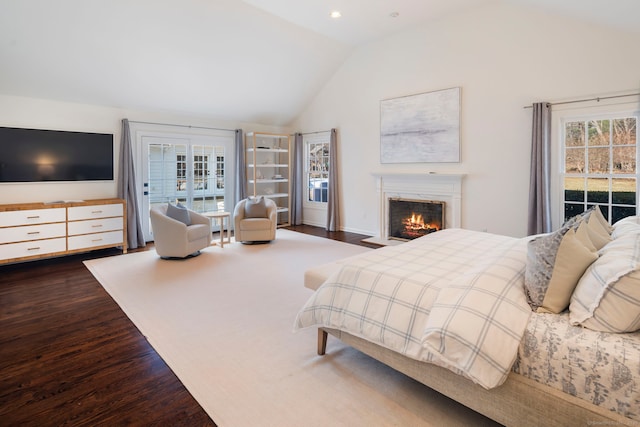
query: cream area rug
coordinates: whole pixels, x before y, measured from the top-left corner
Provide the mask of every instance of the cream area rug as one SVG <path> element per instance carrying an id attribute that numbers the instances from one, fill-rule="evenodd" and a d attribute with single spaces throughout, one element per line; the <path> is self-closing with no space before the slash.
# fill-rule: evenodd
<path id="1" fill-rule="evenodd" d="M 330 337 L 326 356 L 316 356 L 316 329 L 292 332 L 295 315 L 313 292 L 303 287 L 304 270 L 314 266 L 361 253 L 370 249 L 278 228 L 276 241 L 261 245 L 230 244 L 205 248 L 199 257 L 179 261 L 161 260 L 153 250 L 87 261 L 86 266 L 134 323 L 217 425 L 258 427 L 357 426 L 478 426 L 495 424 L 483 417 Z"/>

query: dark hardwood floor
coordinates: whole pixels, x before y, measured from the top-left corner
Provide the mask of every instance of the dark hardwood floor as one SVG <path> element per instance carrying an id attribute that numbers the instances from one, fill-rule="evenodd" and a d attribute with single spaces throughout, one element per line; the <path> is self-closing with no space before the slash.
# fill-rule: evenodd
<path id="1" fill-rule="evenodd" d="M 82 260 L 119 254 L 118 250 L 112 249 L 92 253 L 4 266 L 0 266 L 0 426 L 86 426 L 109 425 L 216 426 L 137 329 L 86 268 Z M 365 246 L 377 247 L 360 241 L 367 236 L 343 232 L 328 232 L 318 227 L 292 226 L 291 230 Z M 153 245 L 148 246 L 139 250 L 151 250 Z"/>

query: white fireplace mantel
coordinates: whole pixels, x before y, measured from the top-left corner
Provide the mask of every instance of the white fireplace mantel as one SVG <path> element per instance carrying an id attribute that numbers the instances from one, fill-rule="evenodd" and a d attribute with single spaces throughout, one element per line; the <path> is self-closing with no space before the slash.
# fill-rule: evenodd
<path id="1" fill-rule="evenodd" d="M 461 216 L 462 182 L 465 174 L 424 173 L 385 173 L 375 172 L 372 174 L 376 177 L 379 213 L 380 234 L 369 240 L 375 243 L 386 244 L 392 244 L 397 241 L 390 240 L 388 234 L 388 198 L 405 198 L 409 199 L 441 201 L 445 202 L 445 228 L 454 228 L 461 227 Z"/>

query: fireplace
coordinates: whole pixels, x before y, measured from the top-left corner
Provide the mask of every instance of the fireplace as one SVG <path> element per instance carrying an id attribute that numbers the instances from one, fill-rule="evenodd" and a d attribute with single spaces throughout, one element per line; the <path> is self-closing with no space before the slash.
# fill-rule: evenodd
<path id="1" fill-rule="evenodd" d="M 414 172 L 416 173 L 375 173 L 379 211 L 379 234 L 364 240 L 368 242 L 383 246 L 401 244 L 405 241 L 390 237 L 389 211 L 389 199 L 397 199 L 427 201 L 437 201 L 443 203 L 443 208 L 441 228 L 461 228 L 461 210 L 463 174 L 431 173 Z"/>
<path id="2" fill-rule="evenodd" d="M 440 230 L 444 228 L 445 208 L 445 202 L 441 201 L 421 200 L 398 198 L 389 198 L 388 203 L 388 221 L 389 227 L 388 234 L 388 238 L 397 240 L 408 241 Z"/>

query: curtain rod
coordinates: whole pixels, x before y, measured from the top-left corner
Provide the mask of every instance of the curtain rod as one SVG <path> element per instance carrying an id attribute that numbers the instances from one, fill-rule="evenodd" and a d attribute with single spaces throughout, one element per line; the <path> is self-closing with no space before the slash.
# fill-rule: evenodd
<path id="1" fill-rule="evenodd" d="M 549 105 L 558 105 L 576 103 L 594 101 L 601 102 L 599 101 L 609 99 L 620 98 L 625 97 L 640 96 L 640 93 L 633 93 L 629 94 L 619 95 L 591 98 L 560 102 L 553 103 L 549 103 Z M 522 107 L 526 109 L 528 108 L 532 108 L 532 104 Z"/>
<path id="2" fill-rule="evenodd" d="M 317 131 L 313 132 L 301 133 L 301 135 L 308 135 L 322 133 L 329 132 L 332 130 L 325 130 L 323 131 Z"/>
<path id="3" fill-rule="evenodd" d="M 235 132 L 237 130 L 235 129 L 231 129 L 219 128 L 199 126 L 185 125 L 177 124 L 161 123 L 141 121 L 130 120 L 129 122 L 132 123 L 145 124 L 156 125 L 167 126 L 182 127 L 200 129 L 214 130 L 227 131 Z"/>

